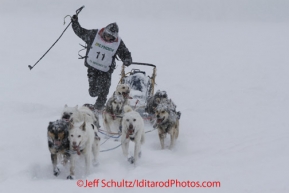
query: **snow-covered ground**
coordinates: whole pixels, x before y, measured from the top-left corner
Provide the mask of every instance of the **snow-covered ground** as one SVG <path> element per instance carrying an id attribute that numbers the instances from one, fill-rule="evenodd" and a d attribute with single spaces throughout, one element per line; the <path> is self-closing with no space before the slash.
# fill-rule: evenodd
<path id="1" fill-rule="evenodd" d="M 189 1 L 163 0 L 155 1 L 151 0 L 137 1 L 128 0 L 92 1 L 70 1 L 2 0 L 0 4 L 1 29 L 0 64 L 0 123 L 0 192 L 6 193 L 27 192 L 82 192 L 86 191 L 121 192 L 193 192 L 203 192 L 242 193 L 246 192 L 279 193 L 289 192 L 289 140 L 289 92 L 287 88 L 289 84 L 289 40 L 288 11 L 289 3 L 281 0 L 250 0 Z M 88 85 L 85 68 L 82 60 L 78 60 L 79 43 L 84 43 L 69 28 L 51 51 L 30 71 L 27 66 L 36 62 L 59 36 L 64 29 L 62 18 L 68 14 L 72 15 L 82 5 L 86 6 L 80 14 L 79 19 L 82 26 L 88 29 L 99 28 L 116 21 L 120 28 L 120 35 L 131 52 L 135 62 L 145 62 L 157 65 L 157 89 L 166 90 L 182 113 L 180 124 L 180 135 L 173 150 L 161 150 L 159 140 L 156 131 L 146 134 L 146 141 L 142 149 L 142 157 L 136 169 L 123 159 L 121 147 L 112 151 L 100 153 L 100 163 L 86 179 L 78 169 L 77 180 L 67 181 L 68 168 L 61 167 L 62 173 L 57 178 L 52 175 L 52 166 L 47 145 L 47 130 L 48 122 L 58 119 L 65 104 L 72 106 L 96 102 L 88 93 Z M 76 185 L 78 179 L 88 180 L 101 179 L 108 181 L 135 180 L 165 181 L 172 179 L 183 181 L 220 181 L 221 188 L 81 188 Z M 110 96 L 118 84 L 121 63 L 120 62 L 112 77 Z M 120 143 L 110 140 L 100 147 L 104 149 L 116 146 Z M 79 159 L 79 167 L 83 169 L 83 162 Z M 146 130 L 152 129 L 148 125 Z"/>

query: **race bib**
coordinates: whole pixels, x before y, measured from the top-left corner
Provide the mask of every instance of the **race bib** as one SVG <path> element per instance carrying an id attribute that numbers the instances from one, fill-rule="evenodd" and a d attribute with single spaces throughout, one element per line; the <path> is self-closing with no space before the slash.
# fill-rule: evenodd
<path id="1" fill-rule="evenodd" d="M 107 72 L 110 68 L 110 66 L 112 63 L 113 57 L 115 54 L 119 46 L 121 39 L 122 38 L 118 37 L 117 41 L 113 42 L 107 42 L 102 39 L 99 34 L 98 32 L 95 37 L 94 41 L 87 56 L 87 64 L 101 71 Z"/>

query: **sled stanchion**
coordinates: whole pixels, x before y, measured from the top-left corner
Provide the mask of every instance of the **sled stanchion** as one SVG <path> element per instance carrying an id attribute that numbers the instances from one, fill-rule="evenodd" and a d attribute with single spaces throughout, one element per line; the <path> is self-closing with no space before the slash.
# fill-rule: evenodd
<path id="1" fill-rule="evenodd" d="M 151 86 L 152 84 L 152 87 L 150 95 L 151 96 L 155 95 L 154 94 L 154 87 L 155 83 L 156 71 L 156 67 L 154 67 L 153 72 L 153 74 L 151 78 L 152 82 Z"/>
<path id="2" fill-rule="evenodd" d="M 48 53 L 51 49 L 58 41 L 62 36 L 67 29 L 71 24 L 73 22 L 70 22 L 64 30 L 60 36 L 53 44 L 44 54 L 33 66 L 29 65 L 28 66 L 31 71 L 43 57 Z M 85 7 L 84 6 L 80 7 L 80 8 L 76 10 L 76 14 L 77 16 L 80 12 L 80 11 Z"/>
<path id="3" fill-rule="evenodd" d="M 122 65 L 121 76 L 120 82 L 122 85 L 123 81 L 123 80 L 125 76 L 125 65 Z"/>

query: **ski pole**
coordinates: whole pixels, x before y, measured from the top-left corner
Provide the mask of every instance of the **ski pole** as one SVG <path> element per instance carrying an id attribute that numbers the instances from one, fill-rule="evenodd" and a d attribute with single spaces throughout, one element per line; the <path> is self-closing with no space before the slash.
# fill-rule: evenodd
<path id="1" fill-rule="evenodd" d="M 58 41 L 62 36 L 67 29 L 70 25 L 72 23 L 70 20 L 70 22 L 64 30 L 60 36 L 53 44 L 45 53 L 33 66 L 29 65 L 28 66 L 31 71 L 34 67 L 50 50 Z M 80 7 L 80 8 L 76 10 L 76 14 L 77 16 L 80 12 L 85 6 L 84 6 Z"/>

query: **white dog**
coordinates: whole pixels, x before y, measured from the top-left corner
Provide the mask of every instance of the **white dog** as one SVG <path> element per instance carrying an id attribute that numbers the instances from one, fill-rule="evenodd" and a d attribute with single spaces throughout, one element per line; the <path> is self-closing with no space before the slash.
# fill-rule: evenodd
<path id="1" fill-rule="evenodd" d="M 91 164 L 92 154 L 93 156 L 93 164 L 95 167 L 98 163 L 99 143 L 99 139 L 95 134 L 95 129 L 93 123 L 84 121 L 82 122 L 75 122 L 71 121 L 70 124 L 69 134 L 70 148 L 71 151 L 77 153 L 71 155 L 70 164 L 70 175 L 66 178 L 69 179 L 74 179 L 75 167 L 75 156 L 83 154 L 85 158 L 86 170 L 85 169 L 86 175 L 88 175 L 90 170 Z"/>
<path id="2" fill-rule="evenodd" d="M 73 122 L 82 122 L 85 120 L 89 122 L 92 122 L 97 128 L 101 127 L 99 125 L 99 118 L 95 116 L 95 115 L 89 108 L 85 106 L 81 106 L 79 109 L 77 104 L 75 107 L 69 107 L 66 105 L 65 105 L 63 110 L 61 118 L 64 120 L 68 121 L 73 120 Z"/>
<path id="3" fill-rule="evenodd" d="M 121 141 L 123 153 L 125 157 L 128 157 L 128 161 L 133 164 L 134 163 L 135 165 L 138 159 L 141 155 L 141 145 L 144 143 L 145 139 L 144 126 L 144 122 L 142 118 L 138 112 L 134 111 L 133 111 L 131 107 L 126 105 L 125 107 L 124 105 L 124 113 L 122 123 L 122 132 Z M 129 142 L 132 141 L 135 143 L 134 153 L 134 157 L 129 157 L 128 153 L 129 147 Z"/>

